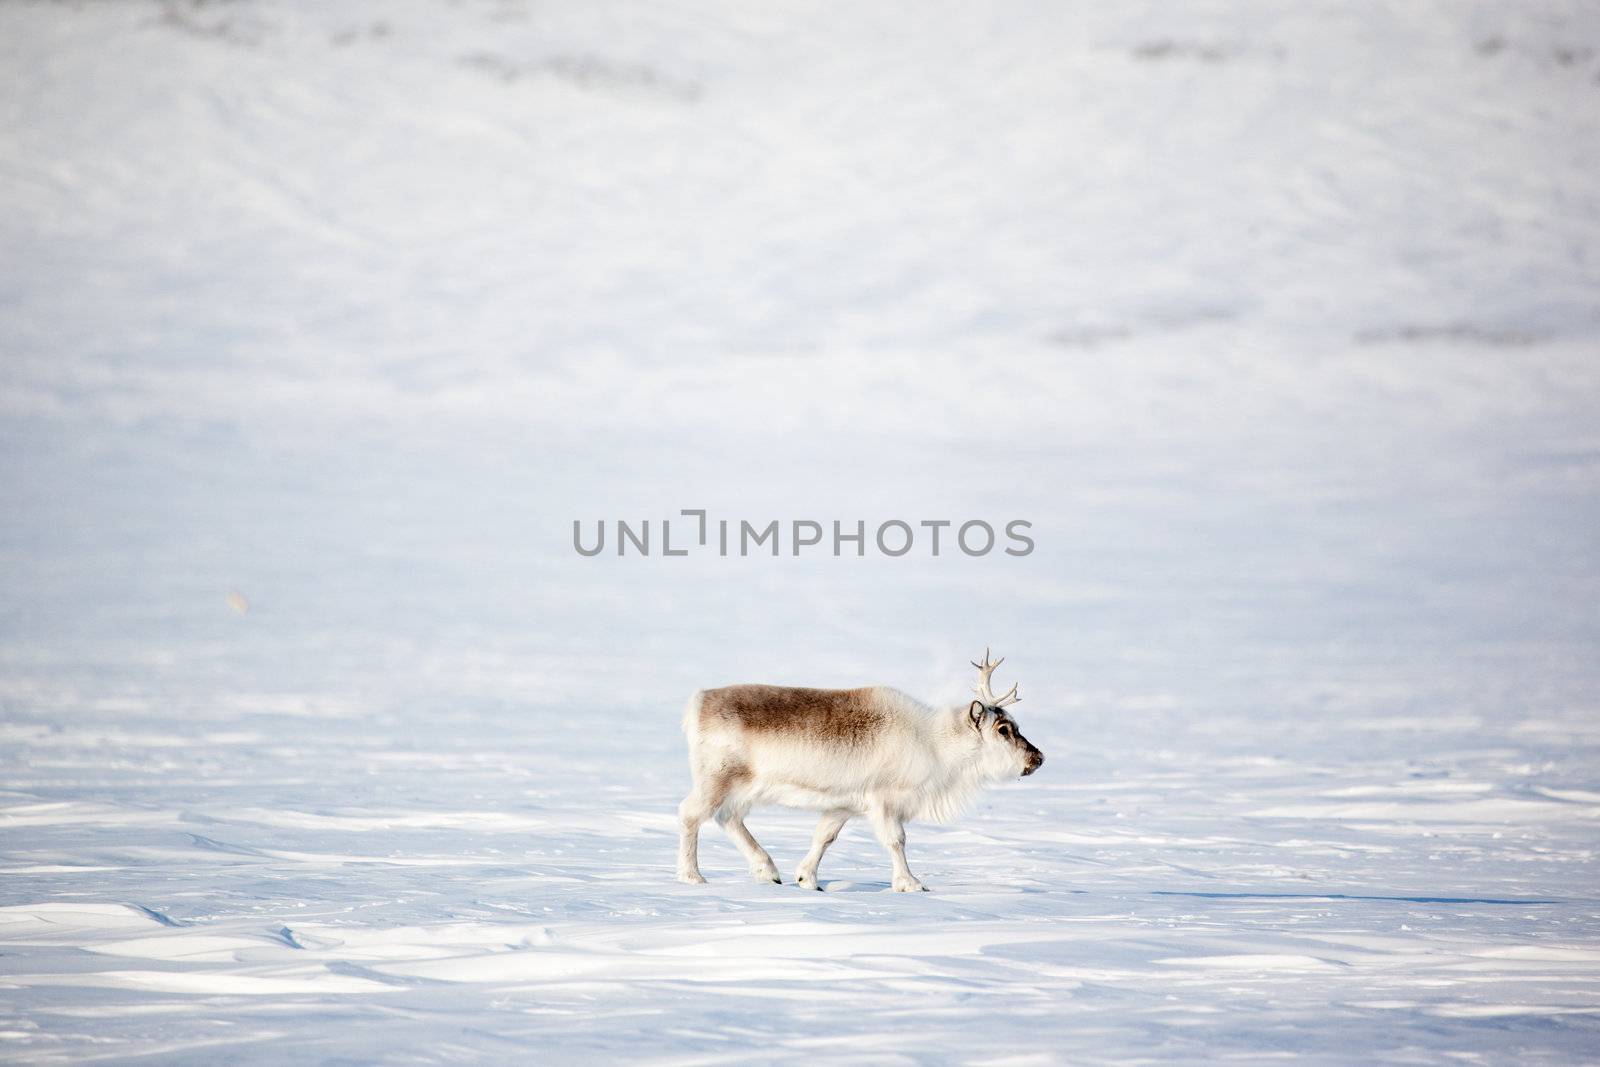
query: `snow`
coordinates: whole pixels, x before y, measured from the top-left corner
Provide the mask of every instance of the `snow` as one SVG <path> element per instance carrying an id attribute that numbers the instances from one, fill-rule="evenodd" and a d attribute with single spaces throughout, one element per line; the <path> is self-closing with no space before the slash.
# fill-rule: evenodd
<path id="1" fill-rule="evenodd" d="M 1600 418 L 1600 15 L 1575 4 L 547 5 L 509 1 L 231 4 L 0 5 L 0 1044 L 6 1063 L 891 1062 L 1570 1062 L 1600 1058 Z M 954 700 L 988 644 L 1023 691 L 1016 718 L 1049 761 L 947 826 L 912 825 L 907 854 L 931 894 L 891 894 L 883 851 L 853 822 L 822 864 L 823 893 L 755 883 L 715 827 L 704 832 L 705 887 L 673 882 L 676 804 L 687 784 L 678 716 L 693 688 L 737 681 L 888 686 Z M 1031 556 L 578 557 L 571 521 L 677 519 L 685 507 L 735 521 L 1031 520 Z M 790 881 L 812 820 L 771 810 L 750 823 Z"/>

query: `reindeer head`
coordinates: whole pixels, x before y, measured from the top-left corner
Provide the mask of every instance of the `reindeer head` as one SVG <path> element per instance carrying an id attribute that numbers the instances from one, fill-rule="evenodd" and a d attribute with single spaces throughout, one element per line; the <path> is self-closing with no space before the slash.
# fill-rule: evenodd
<path id="1" fill-rule="evenodd" d="M 1003 660 L 990 662 L 987 648 L 982 662 L 973 662 L 980 675 L 978 686 L 973 687 L 979 699 L 972 701 L 967 710 L 968 721 L 980 740 L 980 757 L 988 776 L 998 780 L 1017 775 L 1026 776 L 1034 772 L 1044 761 L 1044 755 L 1022 735 L 1015 721 L 1004 708 L 1020 701 L 1017 684 L 997 699 L 990 687 L 990 677 Z"/>

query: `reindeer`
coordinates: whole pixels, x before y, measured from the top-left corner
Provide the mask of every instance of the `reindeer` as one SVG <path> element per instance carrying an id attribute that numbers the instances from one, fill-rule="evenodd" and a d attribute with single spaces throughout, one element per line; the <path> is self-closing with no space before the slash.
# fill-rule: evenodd
<path id="1" fill-rule="evenodd" d="M 810 850 L 797 869 L 796 882 L 820 890 L 817 871 L 823 855 L 852 816 L 865 814 L 893 862 L 893 890 L 903 892 L 927 890 L 907 866 L 904 823 L 917 818 L 945 822 L 963 810 L 984 784 L 1032 774 L 1044 762 L 1043 754 L 1023 736 L 1005 708 L 1020 701 L 1017 685 L 998 698 L 990 688 L 991 675 L 1004 659 L 992 662 L 986 649 L 973 702 L 938 711 L 892 688 L 820 689 L 748 684 L 698 691 L 689 700 L 683 721 L 695 785 L 679 808 L 681 835 L 677 871 L 680 882 L 704 884 L 698 864 L 699 829 L 706 819 L 714 817 L 744 854 L 757 881 L 782 883 L 775 864 L 745 825 L 744 816 L 759 802 L 822 812 Z"/>

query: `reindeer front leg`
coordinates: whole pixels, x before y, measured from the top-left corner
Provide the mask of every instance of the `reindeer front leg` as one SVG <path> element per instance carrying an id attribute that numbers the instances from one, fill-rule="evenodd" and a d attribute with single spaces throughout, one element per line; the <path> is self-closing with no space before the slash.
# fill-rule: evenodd
<path id="1" fill-rule="evenodd" d="M 905 835 L 903 818 L 885 804 L 873 804 L 869 814 L 874 830 L 880 841 L 888 851 L 893 865 L 892 888 L 898 892 L 926 891 L 926 887 L 911 873 L 906 860 L 904 849 Z"/>

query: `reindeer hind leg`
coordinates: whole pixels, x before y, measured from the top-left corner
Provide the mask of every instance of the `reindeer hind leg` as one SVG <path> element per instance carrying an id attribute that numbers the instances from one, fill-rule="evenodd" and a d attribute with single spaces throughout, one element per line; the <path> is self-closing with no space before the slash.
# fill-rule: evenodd
<path id="1" fill-rule="evenodd" d="M 844 809 L 835 809 L 823 813 L 814 832 L 811 849 L 798 867 L 795 880 L 803 887 L 820 890 L 821 886 L 818 880 L 818 867 L 826 850 L 834 842 L 844 826 L 854 813 Z"/>
<path id="2" fill-rule="evenodd" d="M 721 774 L 700 775 L 697 770 L 695 785 L 679 806 L 680 840 L 677 867 L 678 880 L 690 884 L 703 884 L 705 880 L 698 867 L 698 851 L 700 825 L 715 814 L 726 799 L 732 783 L 729 778 Z"/>
<path id="3" fill-rule="evenodd" d="M 715 814 L 718 821 L 746 858 L 752 875 L 757 881 L 781 884 L 781 878 L 771 857 L 755 838 L 743 821 L 749 809 L 746 805 L 729 801 Z"/>

